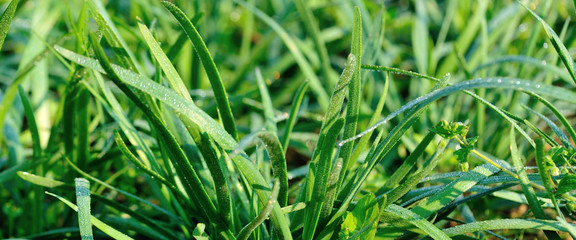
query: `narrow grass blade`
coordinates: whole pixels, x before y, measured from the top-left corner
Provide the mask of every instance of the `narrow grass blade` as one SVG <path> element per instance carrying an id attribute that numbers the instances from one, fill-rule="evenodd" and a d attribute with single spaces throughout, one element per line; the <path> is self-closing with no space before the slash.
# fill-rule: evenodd
<path id="1" fill-rule="evenodd" d="M 90 184 L 88 180 L 81 178 L 75 178 L 76 194 L 76 198 L 78 209 L 77 208 L 78 215 L 79 227 L 81 235 L 81 240 L 90 240 L 94 239 L 92 232 L 92 228 L 90 219 L 91 215 L 90 206 Z"/>
<path id="2" fill-rule="evenodd" d="M 255 219 L 254 219 L 240 231 L 236 239 L 241 240 L 247 240 L 252 232 L 262 223 L 266 220 L 272 211 L 280 190 L 280 185 L 279 181 L 276 181 L 272 189 L 272 191 L 267 203 Z"/>
<path id="3" fill-rule="evenodd" d="M 265 127 L 267 131 L 273 132 L 277 132 L 277 129 L 274 114 L 274 110 L 269 92 L 265 81 L 263 78 L 259 68 L 256 68 L 256 73 L 255 73 L 258 85 L 258 87 L 261 97 L 262 104 L 264 109 Z"/>
<path id="4" fill-rule="evenodd" d="M 19 84 L 18 89 L 19 93 L 22 103 L 30 132 L 31 133 L 33 148 L 33 155 L 35 159 L 41 158 L 42 153 L 42 148 L 40 144 L 40 139 L 38 129 L 36 122 L 36 118 L 35 118 L 33 109 L 27 96 L 23 89 Z"/>
<path id="5" fill-rule="evenodd" d="M 224 172 L 225 168 L 221 167 L 218 155 L 219 150 L 211 140 L 207 133 L 202 133 L 200 140 L 197 144 L 209 170 L 211 174 L 215 187 L 218 204 L 218 209 L 220 213 L 223 217 L 229 224 L 233 224 L 232 217 L 231 200 L 231 196 L 228 184 Z M 197 141 L 197 135 L 192 137 Z M 224 158 L 221 155 L 220 158 Z M 229 227 L 233 227 L 232 225 Z"/>
<path id="6" fill-rule="evenodd" d="M 409 222 L 423 231 L 427 234 L 434 239 L 452 239 L 448 235 L 433 224 L 425 219 L 425 218 L 409 210 L 404 208 L 397 205 L 391 204 L 385 210 L 386 212 L 394 215 Z"/>
<path id="7" fill-rule="evenodd" d="M 282 148 L 285 154 L 289 144 L 292 131 L 297 120 L 298 116 L 299 109 L 304 97 L 308 86 L 308 81 L 302 83 L 298 89 L 292 101 L 292 105 L 289 117 L 286 123 L 286 128 L 285 126 L 284 132 L 281 138 Z"/>
<path id="8" fill-rule="evenodd" d="M 352 35 L 352 41 L 351 52 L 356 58 L 353 75 L 348 87 L 348 94 L 346 116 L 343 137 L 345 139 L 352 137 L 356 134 L 357 125 L 359 112 L 360 112 L 361 94 L 362 87 L 361 84 L 361 78 L 362 40 L 362 17 L 359 7 L 354 7 L 354 19 Z M 353 142 L 350 142 L 342 146 L 340 156 L 343 160 L 343 168 L 347 171 L 350 167 L 350 157 L 354 146 Z M 344 170 L 341 177 L 343 178 L 345 172 Z"/>
<path id="9" fill-rule="evenodd" d="M 213 60 L 205 44 L 200 35 L 194 26 L 182 11 L 172 3 L 163 0 L 162 3 L 166 9 L 170 11 L 171 13 L 177 20 L 192 42 L 197 53 L 202 63 L 210 81 L 215 98 L 218 105 L 219 113 L 221 116 L 224 127 L 229 134 L 233 136 L 234 139 L 238 139 L 238 137 L 234 119 L 226 91 L 219 73 Z"/>
<path id="10" fill-rule="evenodd" d="M 103 232 L 107 234 L 111 237 L 118 240 L 132 240 L 132 238 L 131 238 L 125 234 L 120 232 L 112 227 L 106 224 L 95 217 L 91 215 L 90 216 L 90 221 L 95 227 L 99 229 Z M 75 211 L 78 211 L 78 206 L 69 201 L 64 198 L 57 195 L 49 192 L 45 192 L 45 193 L 54 197 L 65 203 L 68 206 Z"/>
<path id="11" fill-rule="evenodd" d="M 151 51 L 153 55 L 162 69 L 165 73 L 166 77 L 169 81 L 170 85 L 177 93 L 188 101 L 193 102 L 183 81 L 168 57 L 166 55 L 148 28 L 144 25 L 140 19 L 138 19 L 138 26 L 143 37 Z"/>
<path id="12" fill-rule="evenodd" d="M 314 182 L 309 183 L 313 186 L 313 190 L 310 195 L 310 199 L 306 201 L 307 207 L 305 210 L 305 217 L 303 239 L 313 239 L 317 228 L 319 228 L 318 224 L 321 221 L 320 216 L 322 208 L 325 203 L 325 199 L 332 162 L 333 150 L 335 148 L 336 140 L 343 126 L 344 122 L 343 118 L 339 118 L 334 123 L 330 124 L 330 127 L 325 135 L 324 141 L 322 141 L 322 145 L 316 145 L 320 152 L 317 163 L 313 165 L 311 163 L 310 168 L 315 167 L 314 173 Z"/>
<path id="13" fill-rule="evenodd" d="M 521 5 L 533 16 L 541 23 L 550 41 L 554 47 L 561 59 L 569 73 L 573 81 L 576 83 L 576 74 L 575 70 L 574 61 L 566 47 L 562 42 L 558 36 L 550 26 L 539 16 L 524 4 L 520 2 Z"/>
<path id="14" fill-rule="evenodd" d="M 281 207 L 285 207 L 287 205 L 288 195 L 288 182 L 286 160 L 284 156 L 284 152 L 277 136 L 274 132 L 265 131 L 258 134 L 259 139 L 263 142 L 268 152 L 272 167 L 274 176 L 279 186 L 279 193 L 277 198 L 279 203 Z"/>
<path id="15" fill-rule="evenodd" d="M 333 92 L 327 112 L 325 114 L 319 137 L 310 165 L 310 171 L 306 179 L 306 197 L 307 201 L 311 201 L 311 195 L 313 186 L 312 184 L 316 182 L 316 170 L 314 167 L 319 162 L 318 158 L 323 150 L 324 142 L 327 136 L 328 131 L 337 120 L 341 110 L 346 93 L 347 87 L 353 76 L 356 65 L 356 56 L 349 54 L 347 65 L 342 74 L 338 83 Z"/>
<path id="16" fill-rule="evenodd" d="M 17 173 L 20 178 L 34 184 L 45 187 L 50 188 L 58 187 L 66 185 L 66 183 L 56 180 L 53 179 L 40 176 L 26 172 L 18 171 Z"/>
<path id="17" fill-rule="evenodd" d="M 514 128 L 511 128 L 510 137 L 510 144 L 511 156 L 513 163 L 515 169 L 518 176 L 519 181 L 527 201 L 534 215 L 537 219 L 541 219 L 545 220 L 548 219 L 537 198 L 534 190 L 530 184 L 525 168 L 520 157 L 516 142 Z M 560 239 L 557 233 L 549 231 L 545 231 L 546 236 L 550 239 Z"/>
<path id="18" fill-rule="evenodd" d="M 320 106 L 324 109 L 328 109 L 329 98 L 324 87 L 314 72 L 309 62 L 308 62 L 295 42 L 285 30 L 275 21 L 270 17 L 260 10 L 255 8 L 254 6 L 250 5 L 243 1 L 235 0 L 238 3 L 252 12 L 259 18 L 272 28 L 280 37 L 295 58 L 298 65 L 301 69 L 303 73 L 310 83 L 310 87 L 316 95 L 318 99 Z"/>
<path id="19" fill-rule="evenodd" d="M 481 231 L 494 230 L 504 229 L 508 230 L 517 229 L 536 229 L 554 231 L 562 231 L 566 232 L 568 230 L 558 222 L 549 220 L 523 219 L 500 219 L 496 220 L 491 220 L 474 222 L 461 225 L 453 227 L 443 230 L 445 234 L 451 237 L 459 235 Z"/>
<path id="20" fill-rule="evenodd" d="M 5 39 L 8 33 L 9 28 L 13 18 L 19 2 L 19 0 L 12 0 L 0 18 L 0 50 L 1 50 Z"/>
<path id="21" fill-rule="evenodd" d="M 333 208 L 335 199 L 339 190 L 340 176 L 343 166 L 343 162 L 342 158 L 337 158 L 333 164 L 332 171 L 328 179 L 327 188 L 324 203 L 320 215 L 320 219 L 327 219 L 331 215 Z"/>

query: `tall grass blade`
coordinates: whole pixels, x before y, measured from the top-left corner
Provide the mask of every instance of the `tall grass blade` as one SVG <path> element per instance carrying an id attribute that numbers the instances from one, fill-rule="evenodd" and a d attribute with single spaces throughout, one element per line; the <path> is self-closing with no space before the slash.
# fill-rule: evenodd
<path id="1" fill-rule="evenodd" d="M 263 107 L 264 111 L 265 125 L 266 130 L 272 132 L 277 132 L 277 129 L 274 114 L 274 108 L 272 104 L 272 100 L 265 81 L 262 76 L 260 69 L 256 67 L 256 73 L 255 73 L 257 81 Z"/>
<path id="2" fill-rule="evenodd" d="M 82 240 L 90 240 L 94 239 L 92 229 L 90 218 L 91 214 L 90 207 L 90 184 L 87 179 L 79 178 L 75 178 L 76 194 L 76 198 L 78 209 L 77 208 L 80 232 Z"/>
<path id="3" fill-rule="evenodd" d="M 354 136 L 356 133 L 358 117 L 360 111 L 361 95 L 362 86 L 361 85 L 361 78 L 362 40 L 362 17 L 359 7 L 354 7 L 354 18 L 352 36 L 352 41 L 351 52 L 356 58 L 353 75 L 348 87 L 348 98 L 344 130 L 343 138 L 346 139 Z M 353 148 L 353 142 L 344 145 L 341 149 L 340 156 L 343 160 L 343 168 L 347 171 L 350 167 L 350 158 Z M 342 179 L 343 177 L 346 171 L 342 171 Z"/>
<path id="4" fill-rule="evenodd" d="M 233 136 L 234 139 L 238 139 L 238 137 L 234 119 L 226 91 L 218 70 L 202 38 L 194 26 L 182 11 L 175 5 L 167 1 L 162 1 L 162 3 L 167 10 L 174 16 L 188 36 L 192 43 L 202 63 L 210 81 L 222 120 L 224 127 L 229 134 Z"/>
<path id="5" fill-rule="evenodd" d="M 282 148 L 285 154 L 286 153 L 290 140 L 290 136 L 298 118 L 298 113 L 305 94 L 308 87 L 308 81 L 306 81 L 301 84 L 296 93 L 292 101 L 292 105 L 288 119 L 282 136 L 281 137 Z"/>
<path id="6" fill-rule="evenodd" d="M 134 239 L 126 235 L 112 227 L 106 224 L 95 217 L 91 215 L 89 217 L 92 224 L 103 232 L 107 234 L 111 237 L 118 240 L 131 240 Z M 62 197 L 55 194 L 49 192 L 45 192 L 45 193 L 54 197 L 65 203 L 68 206 L 75 211 L 78 211 L 78 206 L 69 201 Z"/>
<path id="7" fill-rule="evenodd" d="M 145 26 L 139 18 L 138 23 L 139 29 L 152 53 L 166 75 L 167 80 L 168 79 L 171 86 L 179 95 L 183 97 L 187 100 L 193 103 L 189 93 L 180 76 L 172 64 L 170 60 L 166 55 L 148 28 Z"/>
<path id="8" fill-rule="evenodd" d="M 266 131 L 258 134 L 259 139 L 263 142 L 268 152 L 269 157 L 271 162 L 274 178 L 279 186 L 279 191 L 277 199 L 281 207 L 285 207 L 287 205 L 288 195 L 288 181 L 286 161 L 284 156 L 284 152 L 277 136 L 274 132 Z"/>

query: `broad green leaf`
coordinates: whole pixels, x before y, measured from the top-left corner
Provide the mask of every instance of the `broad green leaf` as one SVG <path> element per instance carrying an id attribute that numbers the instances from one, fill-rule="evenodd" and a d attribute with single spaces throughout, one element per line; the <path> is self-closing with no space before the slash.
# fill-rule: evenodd
<path id="1" fill-rule="evenodd" d="M 568 174 L 564 175 L 558 184 L 558 187 L 555 194 L 557 196 L 559 196 L 563 194 L 571 191 L 576 190 L 576 175 L 572 174 Z"/>
<path id="2" fill-rule="evenodd" d="M 378 204 L 375 203 L 375 196 L 371 193 L 362 198 L 358 202 L 352 211 L 347 213 L 344 221 L 341 226 L 341 229 L 338 236 L 338 239 L 373 239 L 376 233 L 379 217 L 380 210 Z"/>

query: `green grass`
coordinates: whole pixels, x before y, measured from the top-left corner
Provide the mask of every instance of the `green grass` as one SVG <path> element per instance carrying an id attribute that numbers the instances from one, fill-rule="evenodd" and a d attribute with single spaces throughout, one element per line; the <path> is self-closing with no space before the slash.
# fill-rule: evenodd
<path id="1" fill-rule="evenodd" d="M 96 0 L 59 2 L 0 0 L 0 203 L 0 237 L 43 239 L 447 239 L 506 239 L 533 238 L 564 239 L 576 236 L 576 169 L 575 93 L 576 72 L 572 55 L 576 34 L 572 27 L 573 1 L 363 1 L 294 1 L 262 0 L 191 1 L 114 1 Z"/>

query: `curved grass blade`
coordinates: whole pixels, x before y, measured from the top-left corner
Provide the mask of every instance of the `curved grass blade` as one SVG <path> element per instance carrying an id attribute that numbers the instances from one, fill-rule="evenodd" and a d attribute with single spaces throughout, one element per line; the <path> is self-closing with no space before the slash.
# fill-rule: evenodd
<path id="1" fill-rule="evenodd" d="M 13 18 L 19 2 L 19 0 L 12 0 L 0 18 L 0 50 L 1 50 L 5 39 L 8 33 L 9 28 Z"/>
<path id="2" fill-rule="evenodd" d="M 285 30 L 275 21 L 270 17 L 260 10 L 251 5 L 250 5 L 243 1 L 236 0 L 234 1 L 238 3 L 249 10 L 273 29 L 280 37 L 286 46 L 290 51 L 294 57 L 298 65 L 301 69 L 303 73 L 310 83 L 310 86 L 316 95 L 318 99 L 320 106 L 324 109 L 328 109 L 329 99 L 328 95 L 322 84 L 318 78 L 315 74 L 310 64 L 306 59 L 300 50 L 295 42 Z"/>
<path id="3" fill-rule="evenodd" d="M 519 2 L 525 9 L 541 23 L 550 41 L 554 47 L 561 59 L 569 73 L 573 81 L 576 83 L 576 76 L 574 62 L 569 52 L 558 36 L 550 26 L 539 16 L 529 8 L 521 2 Z"/>
<path id="4" fill-rule="evenodd" d="M 115 239 L 122 240 L 132 240 L 132 238 L 122 233 L 110 226 L 101 221 L 95 217 L 91 215 L 90 216 L 90 221 L 95 227 L 99 229 L 103 232 L 107 234 L 111 237 Z M 75 211 L 78 211 L 78 206 L 69 201 L 64 198 L 57 195 L 49 192 L 45 192 L 45 193 L 54 197 L 58 199 L 63 202 Z"/>
<path id="5" fill-rule="evenodd" d="M 148 28 L 142 22 L 138 17 L 138 26 L 143 37 L 155 58 L 162 69 L 164 71 L 169 82 L 174 91 L 187 100 L 193 103 L 189 93 L 180 76 L 172 64 L 170 60 L 166 55 Z"/>
<path id="6" fill-rule="evenodd" d="M 518 91 L 529 91 L 549 96 L 572 103 L 576 103 L 576 94 L 566 89 L 554 86 L 542 84 L 520 79 L 512 78 L 479 78 L 451 85 L 442 89 L 436 90 L 418 98 L 406 104 L 363 132 L 351 138 L 341 141 L 338 145 L 342 145 L 348 142 L 356 139 L 384 124 L 401 113 L 417 105 L 417 108 L 421 108 L 430 103 L 440 98 L 459 91 L 481 88 L 489 88 L 510 89 Z"/>
<path id="7" fill-rule="evenodd" d="M 290 141 L 290 137 L 293 129 L 298 117 L 298 113 L 301 104 L 305 95 L 308 85 L 308 81 L 304 81 L 300 86 L 297 91 L 297 92 L 292 101 L 292 105 L 289 117 L 286 123 L 286 128 L 285 126 L 284 132 L 281 138 L 282 148 L 286 154 L 286 152 Z"/>
<path id="8" fill-rule="evenodd" d="M 463 234 L 476 232 L 480 231 L 495 230 L 504 229 L 508 230 L 517 229 L 536 229 L 554 231 L 562 231 L 566 232 L 568 230 L 560 223 L 556 221 L 547 220 L 527 219 L 499 219 L 497 220 L 491 220 L 474 222 L 453 227 L 443 230 L 444 233 L 450 237 Z"/>
<path id="9" fill-rule="evenodd" d="M 284 152 L 277 136 L 274 132 L 265 131 L 258 134 L 259 139 L 263 142 L 268 152 L 272 167 L 274 176 L 276 180 L 280 187 L 279 193 L 277 198 L 279 203 L 281 207 L 285 207 L 287 205 L 288 195 L 288 181 L 286 161 L 284 156 Z"/>
<path id="10" fill-rule="evenodd" d="M 78 209 L 77 208 L 78 215 L 79 227 L 82 240 L 90 240 L 94 239 L 92 232 L 92 228 L 90 218 L 91 217 L 90 210 L 90 191 L 89 189 L 90 185 L 89 181 L 83 178 L 75 178 L 76 194 L 76 198 Z"/>
<path id="11" fill-rule="evenodd" d="M 272 189 L 272 191 L 267 203 L 258 216 L 242 229 L 236 238 L 236 239 L 241 240 L 247 240 L 252 232 L 262 223 L 266 220 L 272 211 L 280 190 L 280 182 L 276 181 Z"/>
<path id="12" fill-rule="evenodd" d="M 215 121 L 203 111 L 196 106 L 187 102 L 181 97 L 167 88 L 153 81 L 133 72 L 112 64 L 113 71 L 117 72 L 123 82 L 136 88 L 148 94 L 174 109 L 185 125 L 191 127 L 198 127 L 209 134 L 223 149 L 227 151 L 234 163 L 246 178 L 255 191 L 258 195 L 261 202 L 265 205 L 265 199 L 269 196 L 270 191 L 265 180 L 256 167 L 248 157 L 240 151 L 235 151 L 238 144 L 233 137 L 229 134 Z M 83 66 L 100 72 L 104 72 L 98 61 L 75 53 L 58 46 L 54 48 L 66 58 Z M 291 235 L 286 220 L 278 203 L 276 203 L 272 212 L 271 220 L 274 226 L 285 239 L 291 239 Z"/>
<path id="13" fill-rule="evenodd" d="M 234 119 L 226 91 L 219 73 L 215 64 L 205 44 L 200 35 L 194 26 L 182 11 L 176 6 L 174 4 L 167 1 L 162 1 L 162 3 L 166 9 L 170 11 L 171 13 L 177 20 L 192 42 L 197 53 L 202 63 L 210 81 L 222 120 L 224 127 L 229 134 L 233 136 L 234 139 L 238 139 L 238 137 Z"/>
<path id="14" fill-rule="evenodd" d="M 451 239 L 447 234 L 421 216 L 409 210 L 394 204 L 390 204 L 385 210 L 386 212 L 394 215 L 409 222 L 423 231 L 427 234 L 434 239 Z"/>

